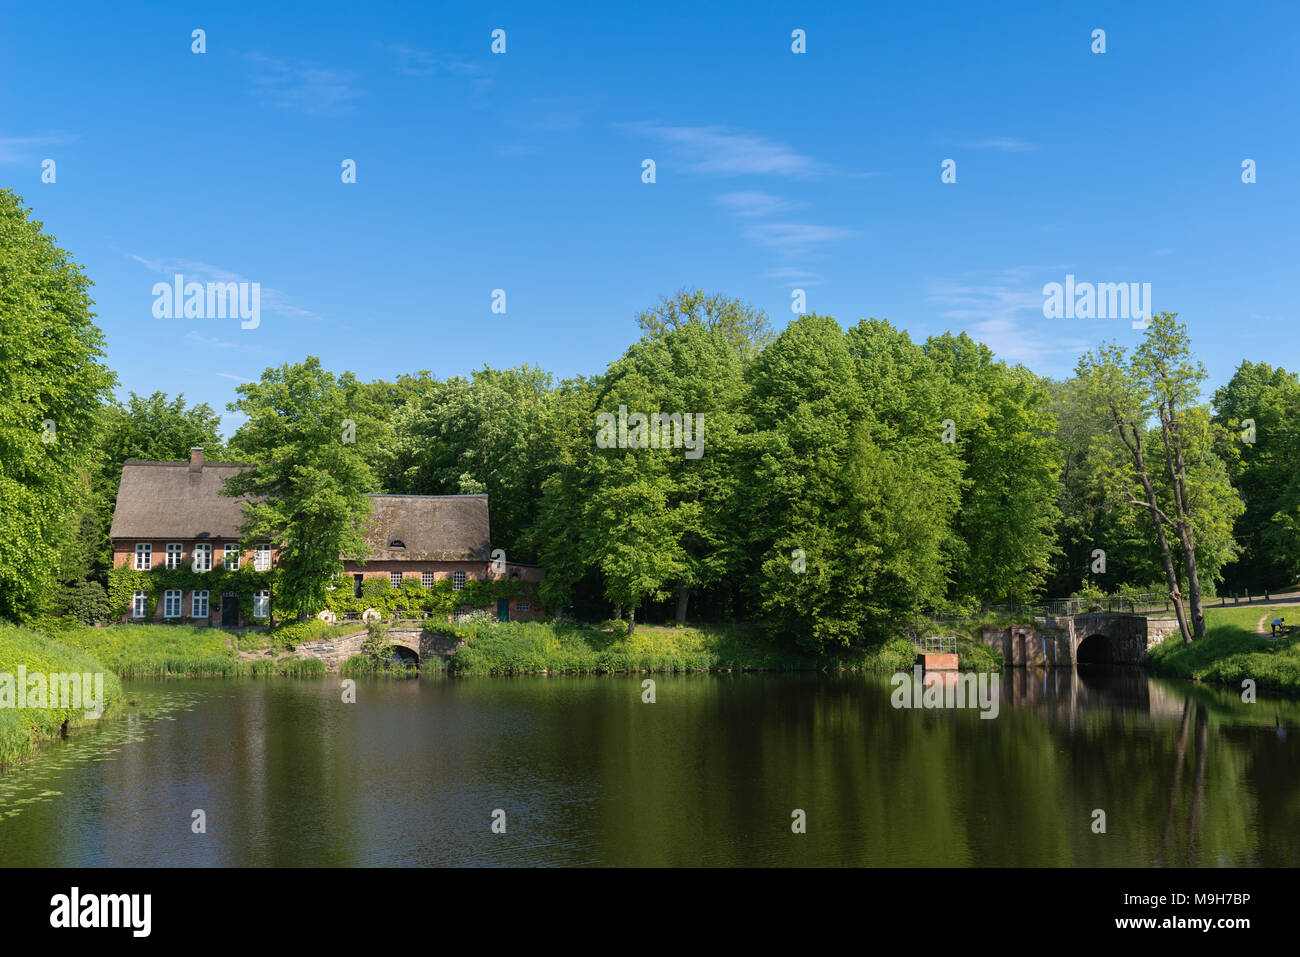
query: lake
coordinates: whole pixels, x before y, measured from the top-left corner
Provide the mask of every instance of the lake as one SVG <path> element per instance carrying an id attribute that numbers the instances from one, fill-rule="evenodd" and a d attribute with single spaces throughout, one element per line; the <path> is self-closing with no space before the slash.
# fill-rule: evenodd
<path id="1" fill-rule="evenodd" d="M 997 718 L 982 720 L 977 710 L 894 709 L 888 675 L 655 675 L 655 703 L 642 703 L 642 676 L 392 680 L 358 679 L 355 703 L 344 703 L 339 680 L 137 680 L 126 682 L 127 714 L 50 746 L 35 764 L 0 775 L 0 859 L 6 866 L 585 865 L 641 866 L 1300 865 L 1300 702 L 1274 699 L 1244 705 L 1237 694 L 1151 678 L 1139 670 L 1078 670 L 1016 670 L 1002 677 Z M 792 833 L 795 810 L 804 812 L 807 833 Z M 202 811 L 207 833 L 193 833 L 194 811 Z"/>

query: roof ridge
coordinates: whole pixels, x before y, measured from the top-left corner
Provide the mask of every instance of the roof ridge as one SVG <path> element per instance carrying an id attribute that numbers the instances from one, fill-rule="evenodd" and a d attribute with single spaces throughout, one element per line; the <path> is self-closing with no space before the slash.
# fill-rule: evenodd
<path id="1" fill-rule="evenodd" d="M 123 461 L 123 466 L 130 465 L 145 466 L 180 467 L 189 468 L 191 463 L 187 460 L 182 461 L 164 460 L 144 460 L 128 459 Z M 205 461 L 202 463 L 205 468 L 217 466 L 222 467 L 254 467 L 252 463 Z"/>
<path id="2" fill-rule="evenodd" d="M 420 498 L 424 499 L 443 498 L 489 498 L 488 493 L 431 494 L 401 493 L 367 493 L 370 498 Z"/>

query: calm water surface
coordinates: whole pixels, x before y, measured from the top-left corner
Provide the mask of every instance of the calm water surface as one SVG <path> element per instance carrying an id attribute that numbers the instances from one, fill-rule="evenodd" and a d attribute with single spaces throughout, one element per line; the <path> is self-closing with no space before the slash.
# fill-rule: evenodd
<path id="1" fill-rule="evenodd" d="M 643 865 L 1300 865 L 1300 701 L 1267 699 L 1248 706 L 1233 694 L 1148 678 L 1140 672 L 1014 671 L 1002 680 L 999 717 L 981 721 L 977 711 L 895 710 L 887 676 L 658 676 L 656 704 L 643 704 L 640 677 L 358 680 L 356 704 L 342 704 L 339 680 L 125 681 L 127 696 L 139 703 L 124 716 L 51 747 L 36 764 L 0 776 L 0 865 Z M 793 810 L 807 812 L 807 834 L 791 833 Z M 206 812 L 207 834 L 191 833 L 193 810 Z M 491 833 L 493 810 L 506 811 L 506 834 Z M 1095 808 L 1106 813 L 1106 834 L 1092 833 Z"/>

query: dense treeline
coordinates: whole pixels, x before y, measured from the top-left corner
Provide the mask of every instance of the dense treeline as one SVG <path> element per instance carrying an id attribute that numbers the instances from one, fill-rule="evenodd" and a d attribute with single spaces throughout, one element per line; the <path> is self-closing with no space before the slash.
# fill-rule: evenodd
<path id="1" fill-rule="evenodd" d="M 364 558 L 365 492 L 489 493 L 493 546 L 549 569 L 542 596 L 549 607 L 586 618 L 748 620 L 762 623 L 794 647 L 823 653 L 888 633 L 899 620 L 929 610 L 1076 593 L 1149 589 L 1192 599 L 1185 635 L 1200 634 L 1199 602 L 1221 582 L 1234 589 L 1288 586 L 1300 571 L 1300 488 L 1291 465 L 1300 446 L 1300 380 L 1292 373 L 1247 361 L 1207 405 L 1199 397 L 1204 375 L 1175 316 L 1159 315 L 1135 350 L 1107 344 L 1082 359 L 1074 377 L 1055 382 L 1003 361 L 963 333 L 916 341 L 884 320 L 866 319 L 846 328 L 828 316 L 801 315 L 777 334 L 762 311 L 724 297 L 681 291 L 639 317 L 642 336 L 601 373 L 558 381 L 539 368 L 485 369 L 440 381 L 424 371 L 372 383 L 324 369 L 314 357 L 267 370 L 229 405 L 244 418 L 226 442 L 213 408 L 158 393 L 115 400 L 84 277 L 9 191 L 0 196 L 0 600 L 0 617 L 22 620 L 49 613 L 98 619 L 109 558 L 107 533 L 124 458 L 182 460 L 198 444 L 210 458 L 254 462 L 259 469 L 230 491 L 265 497 L 248 524 L 285 548 L 278 606 L 306 615 L 319 606 L 342 553 Z"/>

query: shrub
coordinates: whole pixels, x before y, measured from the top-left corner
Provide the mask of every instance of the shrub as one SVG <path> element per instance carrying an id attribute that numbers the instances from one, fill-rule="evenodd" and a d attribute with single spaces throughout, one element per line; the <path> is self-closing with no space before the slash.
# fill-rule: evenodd
<path id="1" fill-rule="evenodd" d="M 110 616 L 110 610 L 107 592 L 98 581 L 79 581 L 64 588 L 60 597 L 60 611 L 63 616 L 85 624 L 107 621 Z"/>

